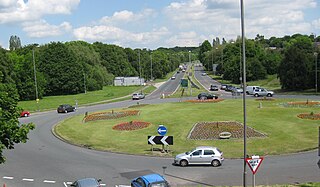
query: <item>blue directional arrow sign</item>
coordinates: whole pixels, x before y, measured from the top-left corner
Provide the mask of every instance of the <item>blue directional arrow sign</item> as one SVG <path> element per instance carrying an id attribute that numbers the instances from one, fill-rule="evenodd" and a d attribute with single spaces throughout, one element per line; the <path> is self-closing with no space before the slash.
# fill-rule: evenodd
<path id="1" fill-rule="evenodd" d="M 159 135 L 164 136 L 167 132 L 167 128 L 165 126 L 161 125 L 160 124 L 157 131 Z"/>

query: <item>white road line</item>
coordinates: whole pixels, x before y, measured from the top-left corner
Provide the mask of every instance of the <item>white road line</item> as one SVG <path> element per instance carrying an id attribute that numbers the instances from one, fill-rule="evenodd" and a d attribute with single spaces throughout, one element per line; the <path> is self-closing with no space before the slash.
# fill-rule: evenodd
<path id="1" fill-rule="evenodd" d="M 100 184 L 100 186 L 106 186 L 106 184 Z"/>
<path id="2" fill-rule="evenodd" d="M 9 179 L 10 180 L 14 179 L 14 177 L 4 176 L 3 179 Z"/>
<path id="3" fill-rule="evenodd" d="M 23 178 L 22 181 L 34 182 L 33 181 L 35 180 L 33 179 Z"/>
<path id="4" fill-rule="evenodd" d="M 68 187 L 66 183 L 64 182 L 63 181 L 64 186 L 67 187 Z"/>
<path id="5" fill-rule="evenodd" d="M 66 182 L 66 184 L 70 185 L 71 184 L 74 182 Z"/>
<path id="6" fill-rule="evenodd" d="M 56 181 L 45 180 L 42 182 L 47 183 L 56 183 Z"/>

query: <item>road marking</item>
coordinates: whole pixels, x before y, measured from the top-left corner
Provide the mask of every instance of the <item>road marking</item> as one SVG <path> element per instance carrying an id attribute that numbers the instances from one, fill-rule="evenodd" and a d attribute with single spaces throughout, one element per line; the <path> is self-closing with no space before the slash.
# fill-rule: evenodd
<path id="1" fill-rule="evenodd" d="M 68 187 L 66 183 L 64 182 L 63 181 L 64 186 L 67 187 Z"/>
<path id="2" fill-rule="evenodd" d="M 15 178 L 13 177 L 4 176 L 3 179 L 7 179 L 11 180 Z"/>
<path id="3" fill-rule="evenodd" d="M 35 180 L 33 179 L 23 178 L 22 181 L 34 182 L 33 181 Z"/>
<path id="4" fill-rule="evenodd" d="M 106 186 L 106 184 L 100 184 L 100 186 Z"/>
<path id="5" fill-rule="evenodd" d="M 71 184 L 74 182 L 66 182 L 66 184 L 70 185 Z"/>
<path id="6" fill-rule="evenodd" d="M 56 181 L 45 180 L 42 182 L 47 183 L 56 183 Z"/>

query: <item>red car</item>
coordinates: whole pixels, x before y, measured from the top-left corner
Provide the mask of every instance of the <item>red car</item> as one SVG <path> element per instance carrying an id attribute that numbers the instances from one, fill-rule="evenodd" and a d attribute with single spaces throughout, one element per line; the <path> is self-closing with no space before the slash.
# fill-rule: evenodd
<path id="1" fill-rule="evenodd" d="M 20 114 L 21 117 L 29 117 L 30 116 L 30 112 L 28 111 L 22 111 Z"/>

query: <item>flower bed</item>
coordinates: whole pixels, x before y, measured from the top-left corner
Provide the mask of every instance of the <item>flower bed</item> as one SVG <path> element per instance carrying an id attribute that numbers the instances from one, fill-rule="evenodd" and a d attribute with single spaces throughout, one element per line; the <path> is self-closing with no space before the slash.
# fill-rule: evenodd
<path id="1" fill-rule="evenodd" d="M 230 138 L 243 138 L 243 129 L 244 129 L 242 124 L 238 122 L 226 121 L 222 122 L 204 122 L 196 123 L 190 132 L 188 136 L 188 139 L 199 140 L 205 140 L 220 139 L 219 135 L 224 132 L 230 132 L 231 134 Z M 253 128 L 247 127 L 246 132 L 246 134 L 248 138 L 257 137 L 265 137 L 265 135 L 259 132 L 254 130 Z"/>
<path id="2" fill-rule="evenodd" d="M 83 121 L 86 122 L 90 121 L 103 120 L 115 119 L 124 117 L 128 116 L 132 116 L 137 115 L 139 114 L 139 110 L 129 110 L 127 111 L 121 111 L 113 112 L 115 111 L 109 112 L 105 112 L 95 113 L 85 116 Z"/>
<path id="3" fill-rule="evenodd" d="M 198 99 L 192 100 L 187 100 L 183 102 L 201 103 L 215 103 L 225 100 L 223 99 L 217 98 L 219 99 L 210 99 L 202 100 Z"/>
<path id="4" fill-rule="evenodd" d="M 296 116 L 302 119 L 307 119 L 316 120 L 320 120 L 320 113 L 315 114 L 313 113 L 301 113 L 303 114 L 299 114 Z"/>
<path id="5" fill-rule="evenodd" d="M 320 102 L 312 101 L 308 101 L 308 100 L 305 102 L 288 102 L 286 106 L 293 107 L 320 107 Z"/>
<path id="6" fill-rule="evenodd" d="M 129 121 L 131 122 L 126 122 L 118 124 L 112 127 L 112 129 L 122 131 L 129 131 L 145 128 L 149 126 L 150 124 L 149 122 L 137 121 Z"/>

